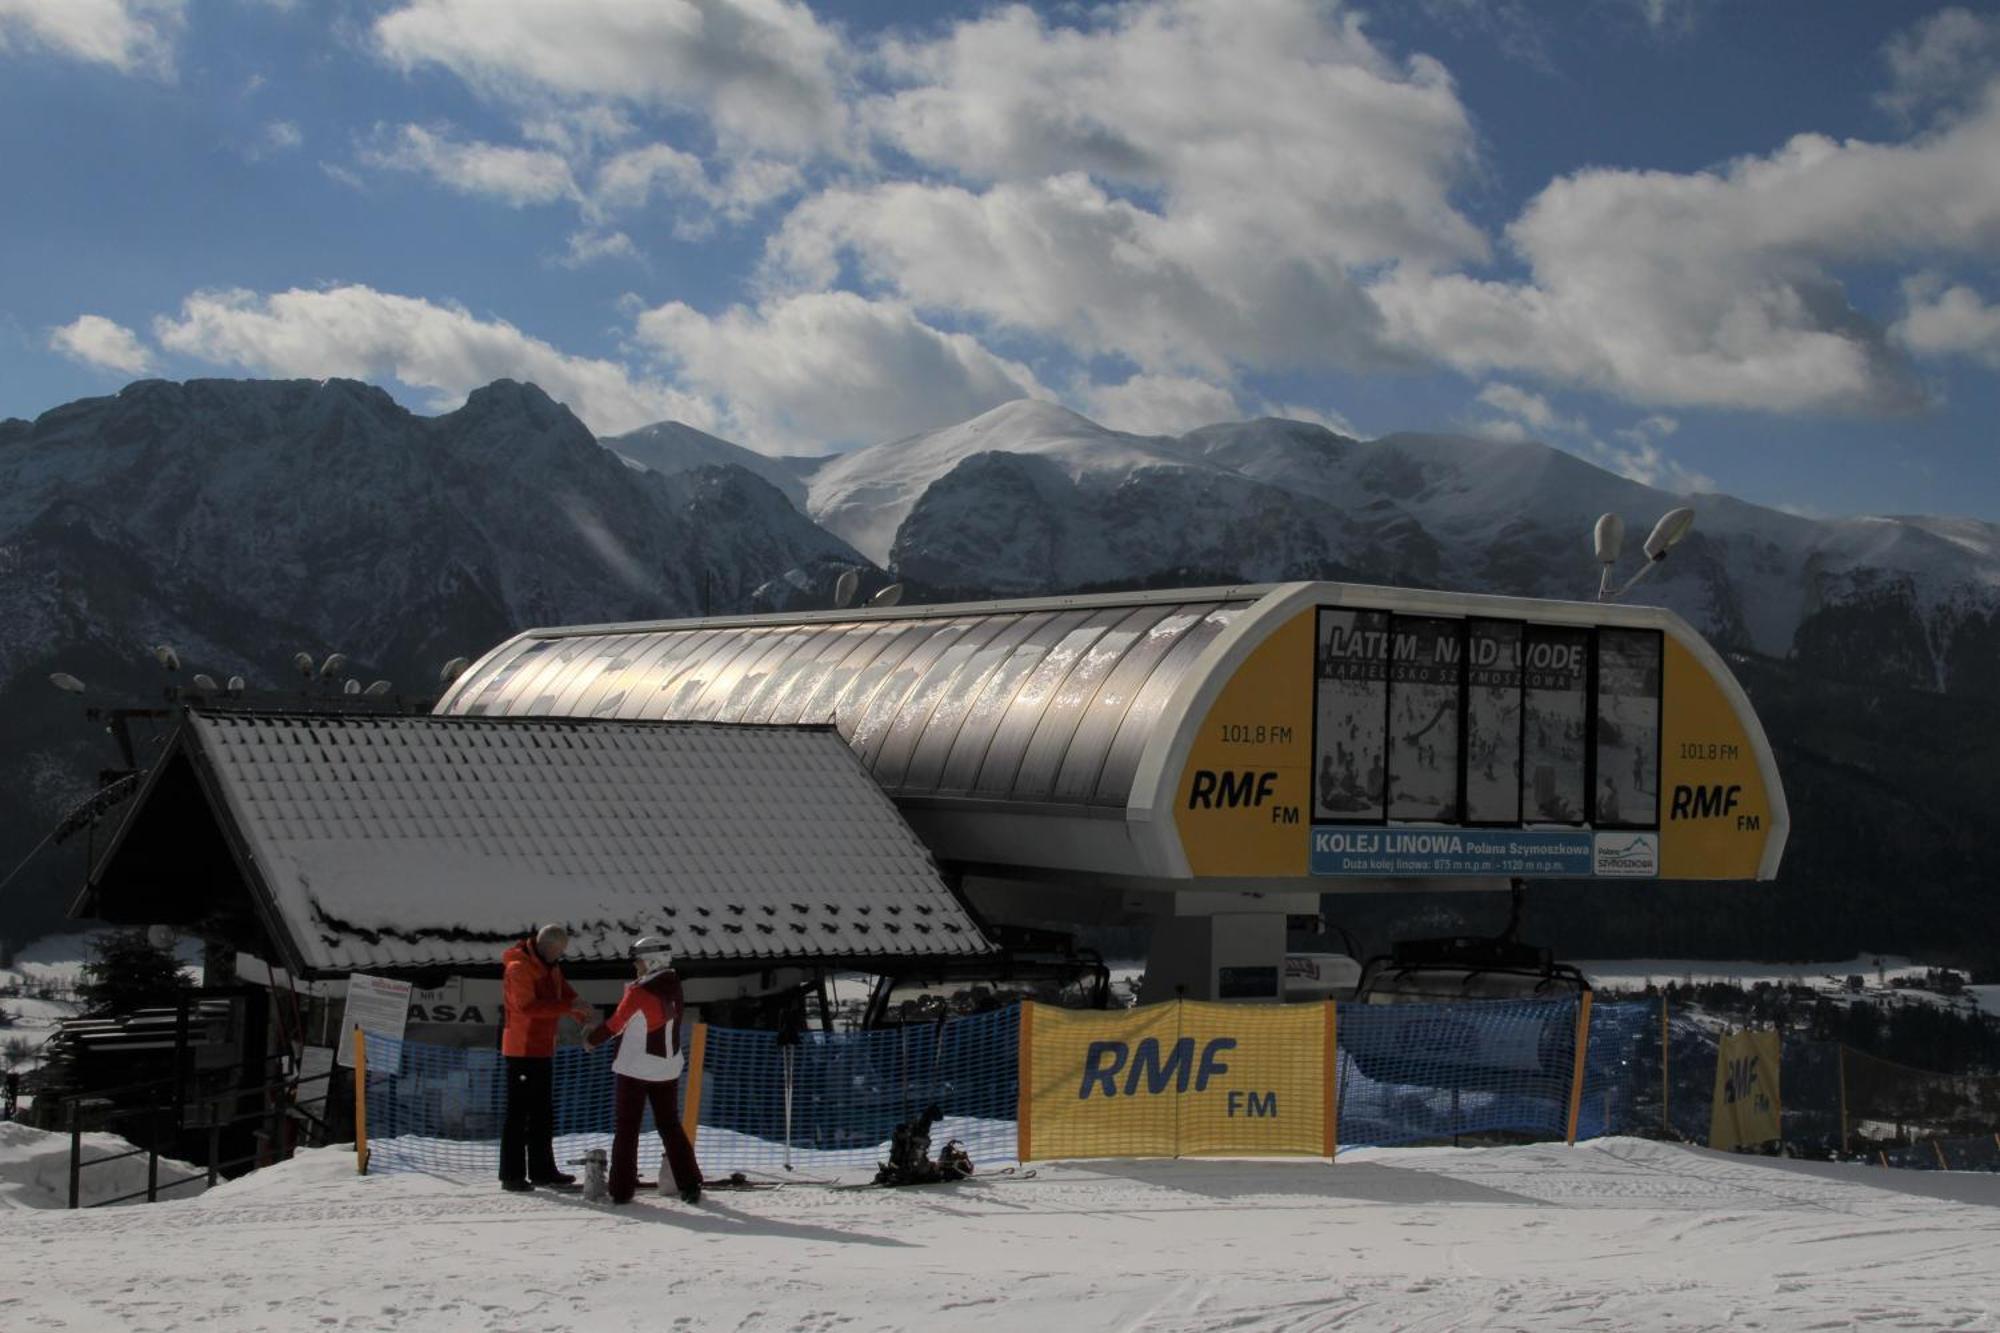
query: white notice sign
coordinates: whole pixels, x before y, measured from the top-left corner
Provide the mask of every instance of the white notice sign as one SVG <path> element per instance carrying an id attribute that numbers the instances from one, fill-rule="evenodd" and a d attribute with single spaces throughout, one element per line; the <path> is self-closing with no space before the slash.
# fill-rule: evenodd
<path id="1" fill-rule="evenodd" d="M 386 1038 L 400 1043 L 405 1031 L 412 987 L 409 982 L 356 973 L 349 977 L 340 1038 L 336 1050 L 339 1064 L 344 1067 L 354 1067 L 353 1031 L 358 1028 L 372 1036 Z"/>

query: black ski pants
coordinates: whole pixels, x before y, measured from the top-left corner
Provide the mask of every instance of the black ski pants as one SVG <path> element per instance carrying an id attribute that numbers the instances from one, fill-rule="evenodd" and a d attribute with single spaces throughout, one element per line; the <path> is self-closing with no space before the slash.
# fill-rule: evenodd
<path id="1" fill-rule="evenodd" d="M 499 1177 L 502 1181 L 550 1182 L 558 1173 L 553 1150 L 554 1123 L 552 1057 L 505 1057 L 506 1103 L 500 1152 Z"/>
<path id="2" fill-rule="evenodd" d="M 638 1142 L 645 1110 L 649 1104 L 664 1150 L 661 1173 L 679 1190 L 702 1184 L 702 1177 L 692 1148 L 681 1125 L 678 1101 L 679 1081 L 647 1082 L 621 1074 L 615 1076 L 614 1135 L 610 1166 L 609 1195 L 618 1202 L 629 1200 L 636 1191 L 638 1175 Z"/>

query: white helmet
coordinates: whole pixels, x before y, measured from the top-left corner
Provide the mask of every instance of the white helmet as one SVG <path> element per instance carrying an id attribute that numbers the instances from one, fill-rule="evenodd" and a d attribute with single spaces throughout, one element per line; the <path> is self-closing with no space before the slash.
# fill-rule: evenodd
<path id="1" fill-rule="evenodd" d="M 628 951 L 631 958 L 644 964 L 647 976 L 671 968 L 673 961 L 673 945 L 660 936 L 646 935 L 635 939 Z"/>

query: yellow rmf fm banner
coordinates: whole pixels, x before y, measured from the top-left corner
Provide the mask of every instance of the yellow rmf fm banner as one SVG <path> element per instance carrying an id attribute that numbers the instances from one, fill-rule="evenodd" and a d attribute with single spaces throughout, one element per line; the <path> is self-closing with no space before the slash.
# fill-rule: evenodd
<path id="1" fill-rule="evenodd" d="M 1780 1038 L 1776 1029 L 1758 1029 L 1727 1033 L 1719 1042 L 1709 1147 L 1713 1149 L 1735 1150 L 1781 1139 Z"/>
<path id="2" fill-rule="evenodd" d="M 1298 1155 L 1332 1157 L 1337 1133 L 1332 1079 L 1336 1016 L 1332 1003 L 1267 1007 L 1176 1000 L 1133 1010 L 1078 1012 L 1027 1004 L 1022 1009 L 1020 1155 L 1023 1160 L 1214 1155 Z"/>

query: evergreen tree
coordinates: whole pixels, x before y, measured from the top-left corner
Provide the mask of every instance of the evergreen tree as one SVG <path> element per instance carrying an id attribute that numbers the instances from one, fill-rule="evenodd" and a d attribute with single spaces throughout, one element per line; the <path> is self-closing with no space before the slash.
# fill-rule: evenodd
<path id="1" fill-rule="evenodd" d="M 170 951 L 151 944 L 142 928 L 102 933 L 91 939 L 92 960 L 84 965 L 78 993 L 92 1015 L 124 1015 L 139 1009 L 173 1004 L 180 995 L 192 989 L 192 981 L 182 972 L 179 960 Z"/>

